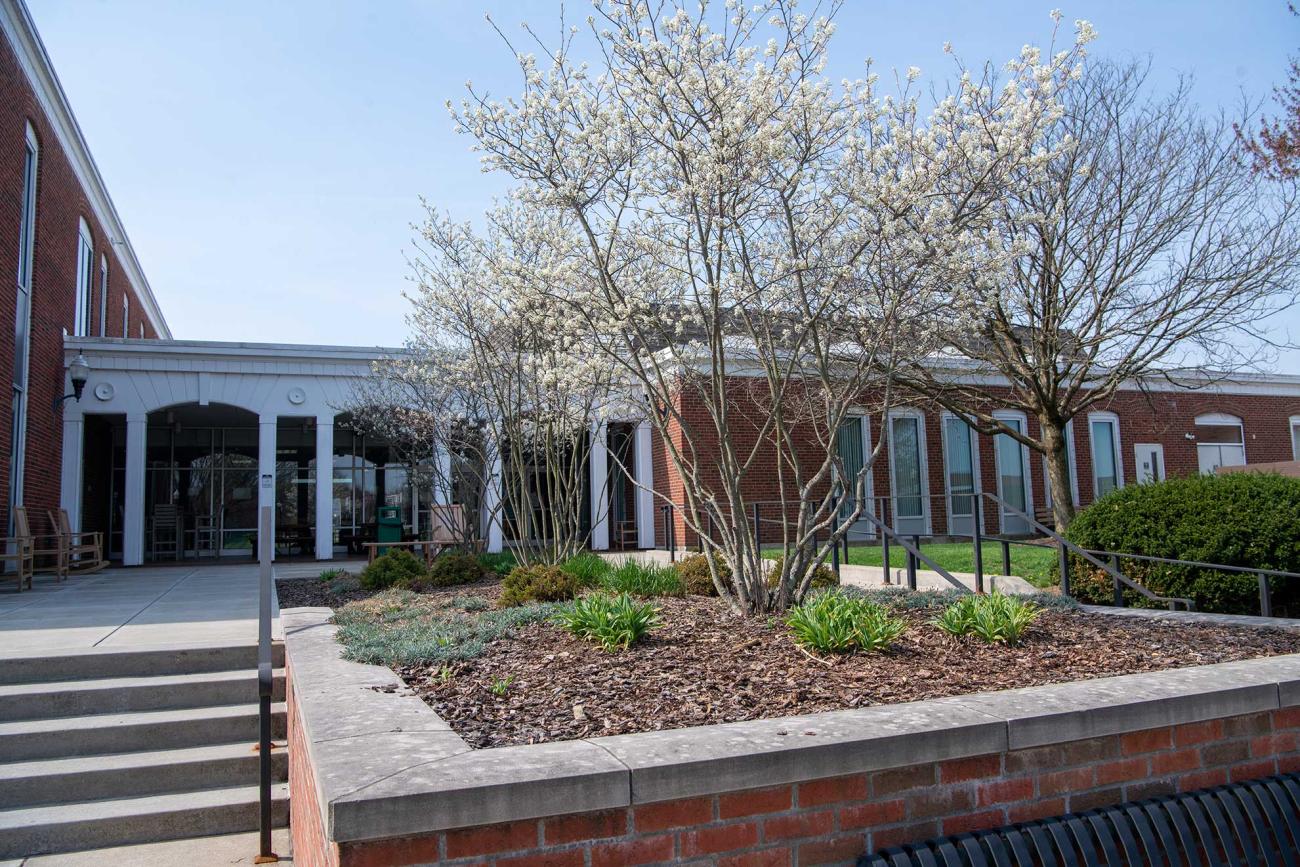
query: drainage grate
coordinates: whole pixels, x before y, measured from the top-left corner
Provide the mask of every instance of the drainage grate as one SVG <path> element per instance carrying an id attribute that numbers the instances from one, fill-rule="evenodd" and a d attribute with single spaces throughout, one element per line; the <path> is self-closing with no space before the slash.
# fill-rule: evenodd
<path id="1" fill-rule="evenodd" d="M 858 860 L 859 867 L 1027 867 L 1071 867 L 1089 865 L 1158 865 L 1219 867 L 1229 865 L 1280 865 L 1300 867 L 1300 775 L 1290 774 L 1124 804 L 1042 820 L 889 848 Z"/>

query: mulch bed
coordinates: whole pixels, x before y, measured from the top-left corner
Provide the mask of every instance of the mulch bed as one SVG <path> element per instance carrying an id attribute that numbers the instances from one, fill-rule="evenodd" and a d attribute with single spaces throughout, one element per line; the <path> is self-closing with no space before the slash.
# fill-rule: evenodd
<path id="1" fill-rule="evenodd" d="M 825 658 L 809 656 L 794 644 L 780 620 L 735 618 L 716 598 L 658 598 L 663 623 L 649 637 L 622 653 L 607 653 L 549 623 L 526 625 L 513 638 L 493 642 L 479 658 L 451 664 L 451 678 L 444 678 L 441 664 L 399 667 L 398 674 L 473 748 L 563 740 L 804 714 L 1300 652 L 1300 634 L 1282 630 L 1232 628 L 1119 618 L 1073 610 L 1045 609 L 1019 647 L 992 646 L 973 638 L 953 639 L 929 624 L 937 610 L 902 611 L 911 628 L 888 652 Z M 290 585 L 314 582 L 282 582 L 279 586 L 281 605 L 339 605 L 341 600 Z M 494 599 L 498 592 L 495 581 L 454 589 Z M 504 695 L 495 695 L 490 686 L 509 679 Z"/>
<path id="2" fill-rule="evenodd" d="M 314 578 L 280 580 L 276 581 L 276 591 L 280 608 L 311 607 L 326 607 L 337 608 L 348 602 L 359 600 L 374 595 L 372 591 L 358 588 L 341 592 L 332 592 L 328 583 Z"/>

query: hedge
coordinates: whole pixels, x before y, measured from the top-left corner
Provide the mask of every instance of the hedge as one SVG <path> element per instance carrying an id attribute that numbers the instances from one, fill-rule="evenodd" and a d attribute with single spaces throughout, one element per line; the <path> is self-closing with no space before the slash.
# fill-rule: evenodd
<path id="1" fill-rule="evenodd" d="M 1242 472 L 1219 475 L 1201 475 L 1116 489 L 1079 514 L 1067 529 L 1066 538 L 1084 548 L 1300 573 L 1300 480 L 1272 474 Z M 1198 610 L 1242 614 L 1259 614 L 1258 578 L 1253 574 L 1239 574 L 1121 559 L 1121 571 L 1160 595 L 1192 598 Z M 1104 572 L 1076 557 L 1071 568 L 1074 593 L 1081 601 L 1108 604 L 1114 599 L 1111 582 Z M 1274 614 L 1300 613 L 1300 579 L 1276 578 L 1271 580 Z M 1132 591 L 1125 593 L 1129 605 L 1152 605 Z"/>

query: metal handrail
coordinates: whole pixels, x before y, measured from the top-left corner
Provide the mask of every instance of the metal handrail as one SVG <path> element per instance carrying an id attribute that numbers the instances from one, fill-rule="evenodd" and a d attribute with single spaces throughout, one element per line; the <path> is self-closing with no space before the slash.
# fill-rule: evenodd
<path id="1" fill-rule="evenodd" d="M 259 523 L 259 597 L 258 652 L 259 736 L 259 853 L 253 863 L 274 863 L 280 859 L 272 850 L 272 816 L 271 783 L 272 773 L 271 708 L 273 693 L 273 664 L 271 635 L 273 570 L 273 522 L 271 506 L 262 506 Z"/>
<path id="2" fill-rule="evenodd" d="M 1087 550 L 1071 542 L 998 496 L 989 492 L 980 492 L 980 497 L 986 497 L 1008 511 L 1025 520 L 1043 534 L 1056 540 L 1061 554 L 1061 586 L 1063 595 L 1069 595 L 1067 550 L 1077 554 L 1103 570 L 1111 576 L 1113 581 L 1122 583 L 1151 601 L 1165 603 L 1172 610 L 1176 610 L 1176 605 L 1182 604 L 1185 610 L 1190 611 L 1194 609 L 1194 604 L 1191 599 L 1180 597 L 1166 597 L 1158 595 L 1121 573 L 1116 566 L 1106 563 Z"/>
<path id="3" fill-rule="evenodd" d="M 915 564 L 917 560 L 929 566 L 931 570 L 939 574 L 957 589 L 963 592 L 972 592 L 967 587 L 937 563 L 921 552 L 920 547 L 915 545 L 911 542 L 868 512 L 863 512 L 861 517 L 865 518 L 878 528 L 884 537 L 892 538 L 903 547 L 908 556 L 908 566 L 907 570 L 909 589 L 916 590 L 916 575 Z M 882 561 L 884 573 L 887 577 L 890 569 L 888 561 Z"/>

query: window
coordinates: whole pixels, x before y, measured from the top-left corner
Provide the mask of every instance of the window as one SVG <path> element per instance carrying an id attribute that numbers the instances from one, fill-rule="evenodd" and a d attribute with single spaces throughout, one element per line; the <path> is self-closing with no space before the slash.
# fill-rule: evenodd
<path id="1" fill-rule="evenodd" d="M 78 244 L 76 298 L 74 332 L 75 336 L 90 336 L 94 264 L 93 255 L 93 243 L 89 227 L 83 217 L 79 223 Z"/>
<path id="2" fill-rule="evenodd" d="M 1009 535 L 1023 535 L 1032 532 L 1032 527 L 1025 516 L 1034 514 L 1030 487 L 1028 448 L 1011 434 L 1000 433 L 994 436 L 994 447 L 998 485 L 998 495 L 1005 503 L 1000 512 L 1002 533 Z M 1008 411 L 997 411 L 992 416 L 1000 423 L 1016 433 L 1025 435 L 1027 423 L 1023 413 Z"/>
<path id="3" fill-rule="evenodd" d="M 978 452 L 975 432 L 966 422 L 956 416 L 945 414 L 943 418 L 943 441 L 945 464 L 945 478 L 949 507 L 949 533 L 956 535 L 967 535 L 973 532 L 974 500 L 978 470 Z"/>
<path id="4" fill-rule="evenodd" d="M 15 313 L 15 350 L 12 383 L 12 422 L 9 461 L 10 477 L 9 481 L 8 512 L 11 527 L 14 506 L 22 503 L 25 460 L 25 439 L 27 416 L 28 365 L 30 349 L 30 315 L 32 288 L 39 146 L 33 129 L 29 123 L 26 129 L 19 222 L 17 285 Z"/>
<path id="5" fill-rule="evenodd" d="M 890 516 L 893 529 L 902 534 L 928 534 L 927 469 L 925 461 L 925 436 L 923 420 L 919 413 L 900 411 L 889 416 L 889 443 L 893 500 Z"/>
<path id="6" fill-rule="evenodd" d="M 1072 501 L 1075 506 L 1080 505 L 1077 469 L 1077 462 L 1073 432 L 1074 422 L 1072 418 L 1065 426 L 1064 431 L 1066 443 L 1072 497 Z M 1053 507 L 1053 494 L 1049 469 L 1046 456 L 1044 456 L 1043 461 L 1045 504 L 1048 509 Z"/>
<path id="7" fill-rule="evenodd" d="M 1292 416 L 1290 419 L 1290 427 L 1293 452 L 1293 459 L 1300 462 L 1300 416 Z"/>
<path id="8" fill-rule="evenodd" d="M 129 337 L 129 329 L 130 307 L 129 297 L 124 293 L 122 308 L 122 328 L 121 335 L 124 339 Z"/>
<path id="9" fill-rule="evenodd" d="M 1090 413 L 1089 424 L 1095 498 L 1100 498 L 1123 485 L 1123 475 L 1120 455 L 1119 424 L 1118 417 L 1111 413 Z"/>
<path id="10" fill-rule="evenodd" d="M 1244 434 L 1242 422 L 1235 416 L 1219 413 L 1213 413 L 1195 417 L 1195 437 L 1197 444 L 1199 470 L 1203 473 L 1212 473 L 1220 466 L 1245 466 Z"/>
<path id="11" fill-rule="evenodd" d="M 841 498 L 839 516 L 841 521 L 847 520 L 858 507 L 857 498 L 861 495 L 870 497 L 870 483 L 864 479 L 864 490 L 859 490 L 857 486 L 866 464 L 869 436 L 867 418 L 860 416 L 850 416 L 843 419 L 838 430 L 836 440 L 836 451 L 842 465 L 843 474 L 839 489 Z M 872 511 L 870 502 L 861 503 L 861 514 L 865 515 Z"/>
<path id="12" fill-rule="evenodd" d="M 101 255 L 100 276 L 100 284 L 99 323 L 98 334 L 102 337 L 106 336 L 107 299 L 108 297 L 108 266 L 106 255 Z"/>
<path id="13" fill-rule="evenodd" d="M 144 339 L 145 335 L 145 330 L 144 325 L 142 322 L 138 324 L 138 333 L 139 339 Z"/>

